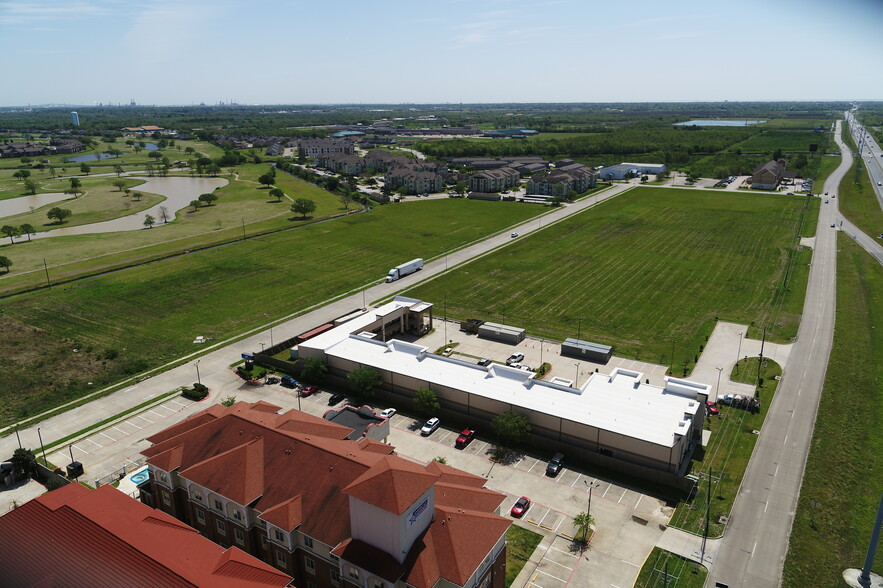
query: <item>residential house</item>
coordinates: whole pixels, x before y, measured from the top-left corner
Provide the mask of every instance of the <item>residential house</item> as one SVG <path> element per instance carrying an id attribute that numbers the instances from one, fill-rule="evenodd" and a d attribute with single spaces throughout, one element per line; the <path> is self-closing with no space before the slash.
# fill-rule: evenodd
<path id="1" fill-rule="evenodd" d="M 772 160 L 762 165 L 755 169 L 751 179 L 751 189 L 775 190 L 785 175 L 786 160 L 782 158 L 776 160 Z"/>
<path id="2" fill-rule="evenodd" d="M 499 588 L 505 586 L 506 531 L 511 522 L 498 514 L 505 496 L 484 488 L 484 479 L 433 461 L 425 466 L 394 456 L 394 448 L 364 436 L 357 442 L 345 439 L 353 430 L 295 410 L 279 414 L 280 408 L 262 401 L 252 404 L 240 402 L 228 407 L 217 404 L 147 439 L 153 445 L 144 451 L 151 478 L 139 487 L 144 502 L 194 526 L 200 533 L 223 546 L 235 545 L 294 577 L 296 586 L 339 588 L 342 584 L 372 588 L 457 586 Z"/>
<path id="3" fill-rule="evenodd" d="M 92 490 L 74 482 L 31 500 L 9 511 L 0 518 L 0 583 L 4 586 L 29 587 L 63 586 L 77 588 L 81 587 L 134 585 L 167 588 L 206 586 L 225 588 L 264 588 L 289 586 L 293 578 L 235 547 L 225 548 L 210 541 L 195 530 L 166 513 L 150 508 L 109 485 Z"/>

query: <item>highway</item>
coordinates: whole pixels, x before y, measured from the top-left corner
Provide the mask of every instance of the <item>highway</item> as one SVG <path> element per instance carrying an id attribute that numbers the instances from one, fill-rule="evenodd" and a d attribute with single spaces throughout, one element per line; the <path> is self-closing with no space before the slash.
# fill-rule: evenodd
<path id="1" fill-rule="evenodd" d="M 836 295 L 836 251 L 838 230 L 829 226 L 839 220 L 835 199 L 821 205 L 814 252 L 801 324 L 790 357 L 788 370 L 784 373 L 730 514 L 730 519 L 705 586 L 713 586 L 718 582 L 734 587 L 757 588 L 778 586 L 780 581 L 826 371 L 833 338 Z M 836 137 L 843 154 L 842 163 L 826 181 L 824 190 L 833 194 L 852 164 L 852 155 L 840 139 L 841 122 L 837 121 Z"/>
<path id="2" fill-rule="evenodd" d="M 866 168 L 871 180 L 878 202 L 883 210 L 883 176 L 883 151 L 870 134 L 866 132 L 863 126 L 855 120 L 853 113 L 847 113 L 847 120 L 849 121 L 853 139 L 860 149 L 860 155 L 863 161 L 862 169 Z"/>

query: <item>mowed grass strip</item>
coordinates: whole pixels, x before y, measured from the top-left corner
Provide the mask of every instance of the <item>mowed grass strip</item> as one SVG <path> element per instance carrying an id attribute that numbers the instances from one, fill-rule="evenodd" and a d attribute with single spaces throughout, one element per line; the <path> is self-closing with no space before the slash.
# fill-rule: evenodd
<path id="1" fill-rule="evenodd" d="M 838 238 L 837 287 L 837 305 L 834 340 L 826 376 L 783 573 L 783 587 L 843 586 L 841 574 L 845 568 L 861 568 L 874 524 L 878 502 L 883 491 L 883 437 L 880 433 L 880 423 L 883 418 L 883 361 L 883 267 L 847 237 L 841 234 Z M 876 572 L 880 573 L 878 550 Z"/>
<path id="2" fill-rule="evenodd" d="M 225 339 L 267 322 L 264 312 L 273 317 L 287 316 L 321 301 L 383 278 L 390 267 L 416 257 L 431 258 L 537 215 L 546 209 L 512 203 L 445 199 L 379 207 L 367 212 L 157 262 L 4 300 L 3 313 L 17 320 L 97 351 L 114 348 L 120 355 L 103 363 L 106 385 L 125 376 L 125 367 L 137 362 L 147 369 L 195 351 L 192 338 L 199 335 Z M 14 381 L 4 381 L 4 372 L 0 369 L 0 401 L 11 407 L 29 406 L 32 415 L 38 407 L 30 405 L 38 388 L 45 388 L 38 378 L 31 387 L 21 387 Z M 0 340 L 0 357 L 23 362 L 27 345 Z M 91 381 L 88 369 L 62 377 L 67 389 L 89 389 L 84 382 Z M 53 407 L 51 394 L 41 396 L 42 409 Z M 296 335 L 275 330 L 276 341 Z M 32 370 L 39 370 L 38 357 L 31 357 Z M 68 379 L 79 381 L 84 385 L 66 383 Z"/>
<path id="3" fill-rule="evenodd" d="M 529 334 L 560 340 L 576 336 L 579 328 L 583 339 L 616 346 L 615 354 L 668 364 L 673 340 L 676 365 L 691 364 L 717 319 L 767 326 L 774 339 L 787 340 L 797 332 L 807 275 L 799 267 L 796 239 L 801 222 L 814 224 L 819 200 L 775 195 L 650 188 L 639 188 L 516 242 L 456 271 L 409 290 L 407 295 L 438 302 L 447 297 L 447 315 L 456 319 L 477 318 L 526 328 Z"/>
<path id="4" fill-rule="evenodd" d="M 855 183 L 856 174 L 855 169 L 859 162 L 855 162 L 840 184 L 840 190 L 837 194 L 839 210 L 848 220 L 854 224 L 863 232 L 874 239 L 883 232 L 883 213 L 874 188 L 866 170 L 866 162 L 861 162 L 862 170 L 859 175 L 859 182 Z"/>
<path id="5" fill-rule="evenodd" d="M 677 588 L 703 588 L 708 571 L 705 567 L 690 561 L 685 560 L 673 553 L 654 547 L 639 574 L 634 584 L 634 588 L 662 588 L 666 587 Z M 667 572 L 668 578 L 664 577 Z"/>

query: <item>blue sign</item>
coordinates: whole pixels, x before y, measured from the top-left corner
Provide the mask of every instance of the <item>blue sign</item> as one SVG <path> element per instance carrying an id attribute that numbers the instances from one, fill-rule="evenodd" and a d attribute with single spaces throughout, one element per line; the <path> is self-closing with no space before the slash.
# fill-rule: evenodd
<path id="1" fill-rule="evenodd" d="M 414 525 L 422 513 L 427 509 L 428 505 L 428 497 L 414 510 L 409 517 L 408 524 L 409 528 Z"/>
<path id="2" fill-rule="evenodd" d="M 254 356 L 251 354 L 246 353 L 242 353 L 241 356 L 242 359 L 251 361 L 254 360 Z"/>

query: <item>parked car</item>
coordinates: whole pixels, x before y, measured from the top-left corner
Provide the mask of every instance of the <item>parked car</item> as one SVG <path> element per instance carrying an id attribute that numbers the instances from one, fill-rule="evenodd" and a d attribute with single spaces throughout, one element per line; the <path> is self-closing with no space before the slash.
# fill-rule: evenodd
<path id="1" fill-rule="evenodd" d="M 531 503 L 530 499 L 527 497 L 522 496 L 522 497 L 518 499 L 511 509 L 511 515 L 514 517 L 521 517 L 528 510 Z"/>
<path id="2" fill-rule="evenodd" d="M 465 448 L 475 437 L 476 431 L 472 429 L 464 429 L 458 437 L 455 443 L 455 447 L 460 448 Z"/>
<path id="3" fill-rule="evenodd" d="M 314 385 L 304 387 L 301 393 L 301 396 L 306 397 L 311 395 L 318 391 L 318 387 Z"/>
<path id="4" fill-rule="evenodd" d="M 279 383 L 279 378 L 272 376 L 268 376 L 265 380 L 265 384 L 270 385 Z"/>
<path id="5" fill-rule="evenodd" d="M 288 388 L 293 389 L 299 386 L 299 382 L 291 376 L 283 376 L 280 381 L 280 384 L 284 387 Z"/>
<path id="6" fill-rule="evenodd" d="M 828 204 L 829 203 L 829 199 L 825 199 L 825 204 Z"/>
<path id="7" fill-rule="evenodd" d="M 561 468 L 564 457 L 563 453 L 556 453 L 552 458 L 547 465 L 546 472 L 547 475 L 553 477 L 557 476 Z"/>
<path id="8" fill-rule="evenodd" d="M 440 419 L 436 417 L 433 417 L 427 420 L 421 429 L 421 435 L 427 436 L 434 432 L 440 425 Z"/>
<path id="9" fill-rule="evenodd" d="M 477 363 L 478 365 L 483 366 L 487 366 L 491 364 L 492 360 L 489 358 L 481 358 Z"/>
<path id="10" fill-rule="evenodd" d="M 383 410 L 380 414 L 381 417 L 388 419 L 395 415 L 397 411 L 396 410 L 395 408 L 388 408 Z"/>
<path id="11" fill-rule="evenodd" d="M 514 363 L 518 363 L 524 359 L 524 353 L 516 352 L 509 356 L 509 357 L 506 361 L 507 365 L 511 365 Z"/>
<path id="12" fill-rule="evenodd" d="M 328 405 L 331 406 L 335 405 L 340 402 L 344 400 L 347 396 L 343 393 L 336 393 L 329 398 Z"/>
<path id="13" fill-rule="evenodd" d="M 531 367 L 527 365 L 523 364 L 518 364 L 518 368 L 517 369 L 527 372 L 534 372 L 535 370 Z"/>
<path id="14" fill-rule="evenodd" d="M 720 411 L 715 402 L 710 401 L 706 401 L 706 409 L 709 414 L 713 415 L 717 415 L 721 412 Z"/>

